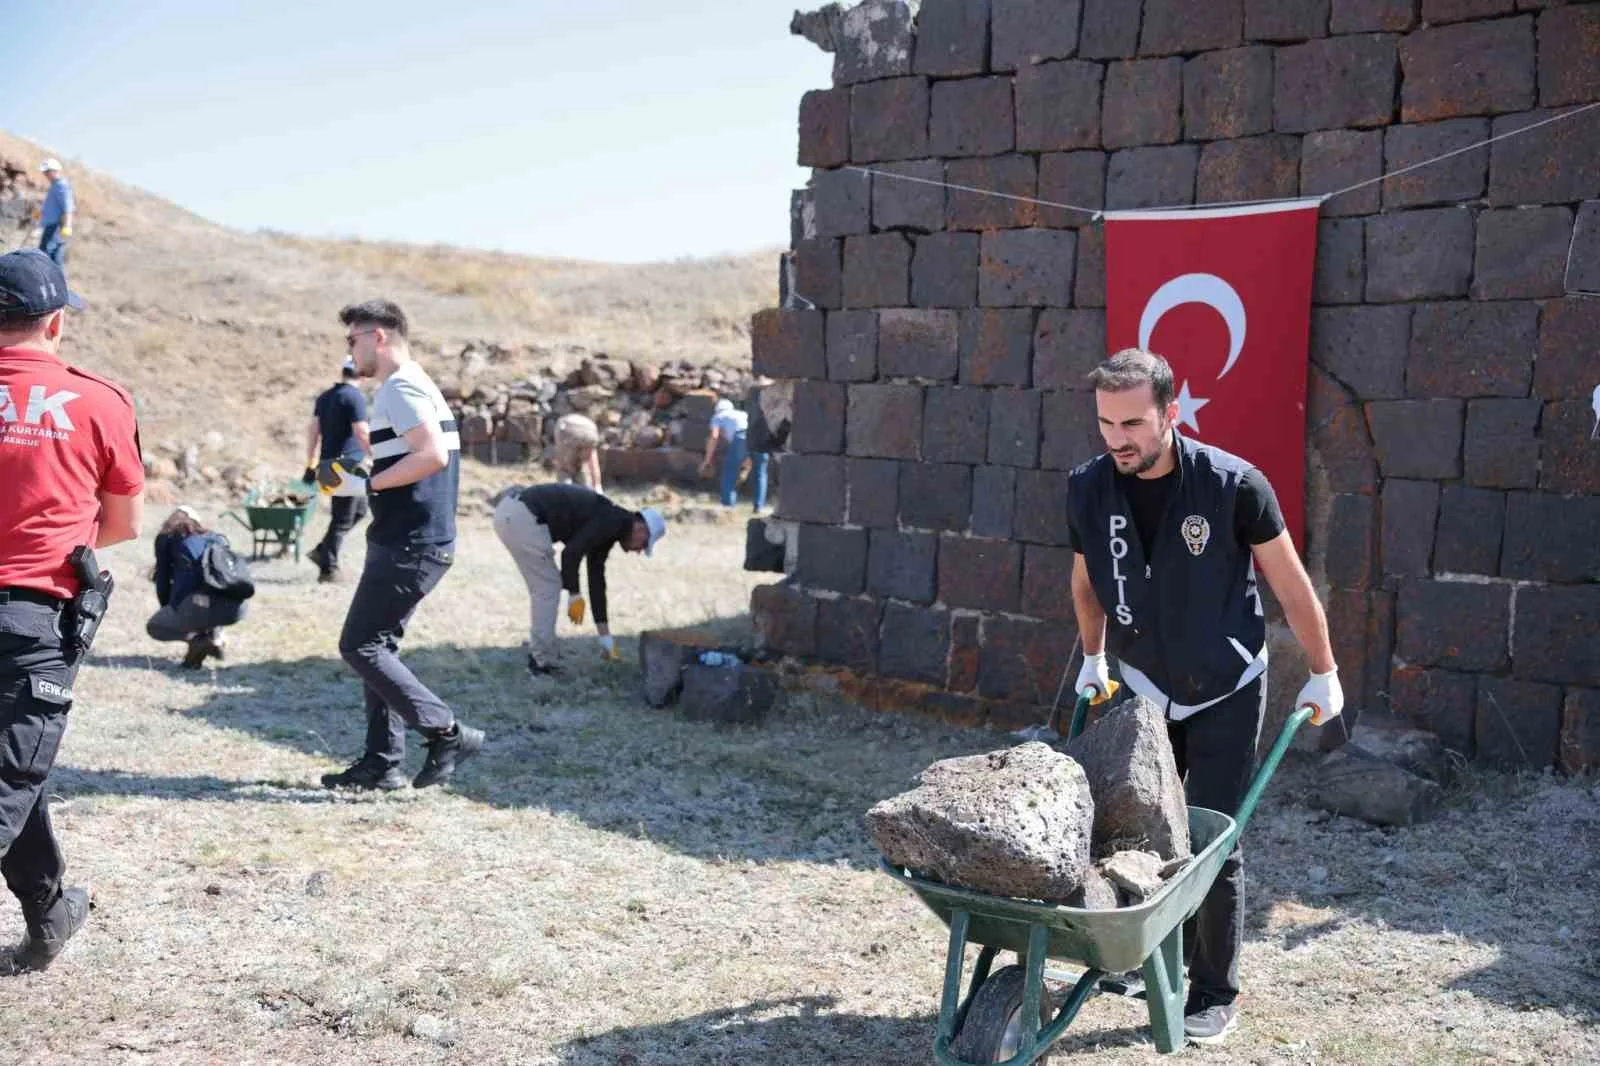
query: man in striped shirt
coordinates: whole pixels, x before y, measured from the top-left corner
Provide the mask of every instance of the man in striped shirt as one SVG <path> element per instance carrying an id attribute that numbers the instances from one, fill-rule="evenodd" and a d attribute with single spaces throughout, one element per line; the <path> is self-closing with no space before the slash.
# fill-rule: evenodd
<path id="1" fill-rule="evenodd" d="M 364 682 L 367 719 L 366 751 L 355 764 L 343 771 L 322 776 L 325 787 L 400 789 L 407 784 L 401 771 L 407 726 L 420 732 L 429 749 L 423 768 L 411 783 L 416 788 L 447 782 L 461 761 L 478 753 L 484 742 L 484 732 L 459 724 L 452 710 L 408 669 L 396 653 L 404 628 L 422 599 L 437 585 L 453 562 L 459 465 L 459 436 L 452 414 L 436 386 L 409 354 L 407 318 L 401 309 L 390 301 L 374 300 L 344 308 L 339 315 L 347 330 L 347 345 L 358 374 L 381 382 L 371 405 L 370 438 L 373 463 L 370 479 L 346 468 L 336 459 L 325 462 L 318 478 L 331 495 L 368 495 L 371 516 L 366 561 L 339 639 L 340 654 Z"/>

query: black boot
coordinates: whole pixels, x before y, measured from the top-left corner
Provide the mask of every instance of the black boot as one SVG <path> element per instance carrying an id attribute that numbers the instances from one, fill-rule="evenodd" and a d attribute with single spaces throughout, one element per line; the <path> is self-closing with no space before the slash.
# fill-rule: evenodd
<path id="1" fill-rule="evenodd" d="M 396 790 L 406 788 L 406 781 L 399 767 L 381 756 L 369 753 L 364 755 L 346 770 L 322 775 L 321 781 L 324 786 L 330 788 L 347 788 L 363 790 Z"/>
<path id="2" fill-rule="evenodd" d="M 427 756 L 423 767 L 412 783 L 416 789 L 446 782 L 452 777 L 460 762 L 479 753 L 484 745 L 485 735 L 483 731 L 462 725 L 458 722 L 449 729 L 429 740 Z"/>
<path id="3" fill-rule="evenodd" d="M 26 932 L 13 957 L 12 966 L 16 972 L 38 972 L 47 969 L 65 948 L 67 941 L 83 927 L 87 920 L 92 903 L 89 891 L 82 887 L 65 888 L 55 902 L 41 913 L 24 907 Z"/>

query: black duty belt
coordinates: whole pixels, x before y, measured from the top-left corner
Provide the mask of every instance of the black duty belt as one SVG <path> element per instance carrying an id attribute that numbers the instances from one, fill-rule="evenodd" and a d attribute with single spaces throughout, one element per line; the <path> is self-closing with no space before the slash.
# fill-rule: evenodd
<path id="1" fill-rule="evenodd" d="M 63 607 L 68 601 L 58 596 L 40 590 L 21 587 L 5 587 L 0 589 L 0 604 L 21 602 L 49 606 L 57 608 Z"/>

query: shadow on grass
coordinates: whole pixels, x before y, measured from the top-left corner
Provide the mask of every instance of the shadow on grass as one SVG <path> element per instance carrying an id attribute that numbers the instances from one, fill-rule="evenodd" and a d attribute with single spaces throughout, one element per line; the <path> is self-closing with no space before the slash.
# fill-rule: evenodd
<path id="1" fill-rule="evenodd" d="M 51 790 L 75 798 L 102 796 L 134 796 L 209 802 L 229 802 L 322 804 L 340 802 L 340 797 L 333 792 L 309 787 L 306 783 L 280 780 L 258 780 L 226 779 L 207 774 L 184 776 L 156 776 L 112 770 L 87 770 L 57 763 L 49 778 Z"/>

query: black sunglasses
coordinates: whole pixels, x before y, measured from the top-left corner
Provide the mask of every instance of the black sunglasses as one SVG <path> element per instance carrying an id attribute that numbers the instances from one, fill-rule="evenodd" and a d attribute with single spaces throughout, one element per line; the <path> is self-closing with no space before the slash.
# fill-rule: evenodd
<path id="1" fill-rule="evenodd" d="M 352 350 L 356 342 L 356 338 L 362 335 L 369 334 L 377 332 L 376 328 L 375 329 L 362 330 L 346 335 L 347 350 Z"/>

